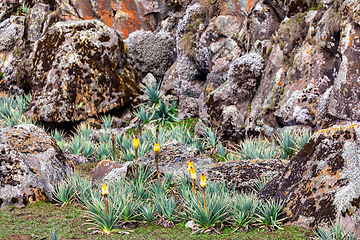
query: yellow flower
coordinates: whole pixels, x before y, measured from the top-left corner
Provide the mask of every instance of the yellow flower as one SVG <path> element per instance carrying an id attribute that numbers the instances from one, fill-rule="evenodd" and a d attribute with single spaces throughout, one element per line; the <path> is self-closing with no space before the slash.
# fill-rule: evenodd
<path id="1" fill-rule="evenodd" d="M 202 174 L 200 180 L 200 185 L 203 189 L 206 185 L 206 179 L 205 174 Z"/>
<path id="2" fill-rule="evenodd" d="M 160 147 L 159 143 L 155 143 L 154 147 L 154 151 L 155 153 L 159 153 L 160 151 Z"/>
<path id="3" fill-rule="evenodd" d="M 194 168 L 192 166 L 189 171 L 191 176 L 191 178 L 195 180 L 196 178 L 196 173 Z"/>
<path id="4" fill-rule="evenodd" d="M 135 137 L 133 141 L 134 148 L 137 149 L 139 147 L 140 141 L 139 139 Z"/>
<path id="5" fill-rule="evenodd" d="M 108 195 L 109 194 L 107 185 L 105 184 L 107 183 L 103 183 L 102 186 L 102 195 Z"/>
<path id="6" fill-rule="evenodd" d="M 188 169 L 190 172 L 190 168 L 193 168 L 193 161 L 189 161 L 188 165 Z"/>

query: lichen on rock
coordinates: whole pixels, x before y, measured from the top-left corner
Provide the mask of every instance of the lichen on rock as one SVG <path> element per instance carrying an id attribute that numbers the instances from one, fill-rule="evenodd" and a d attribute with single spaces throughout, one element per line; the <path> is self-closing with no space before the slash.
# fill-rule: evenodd
<path id="1" fill-rule="evenodd" d="M 33 65 L 32 73 L 29 82 L 33 97 L 27 113 L 33 119 L 49 122 L 61 122 L 78 121 L 125 106 L 137 92 L 137 88 L 132 69 L 127 61 L 127 51 L 126 46 L 119 35 L 113 30 L 97 20 L 88 20 L 84 21 L 59 22 L 52 26 L 44 36 L 35 43 L 34 50 L 31 58 Z"/>

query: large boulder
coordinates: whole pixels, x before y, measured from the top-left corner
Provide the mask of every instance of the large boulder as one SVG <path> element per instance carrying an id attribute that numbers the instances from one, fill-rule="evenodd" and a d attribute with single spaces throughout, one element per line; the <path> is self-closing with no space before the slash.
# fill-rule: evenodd
<path id="1" fill-rule="evenodd" d="M 255 187 L 260 181 L 264 180 L 268 181 L 278 176 L 281 171 L 285 168 L 289 161 L 282 159 L 254 159 L 252 160 L 245 160 L 222 162 L 212 165 L 209 171 L 209 179 L 216 181 L 224 181 L 230 187 L 234 187 L 238 190 L 244 192 L 249 192 L 259 190 Z"/>
<path id="2" fill-rule="evenodd" d="M 360 168 L 360 124 L 356 123 L 342 126 L 336 126 L 326 129 L 320 130 L 312 136 L 308 142 L 304 146 L 291 160 L 283 171 L 269 183 L 265 187 L 260 194 L 262 198 L 268 199 L 273 198 L 283 200 L 288 221 L 295 224 L 307 227 L 313 227 L 318 224 L 339 218 L 341 219 L 343 224 L 354 230 L 360 229 L 360 210 L 359 206 L 360 198 L 360 180 L 359 176 Z M 360 232 L 356 232 L 359 236 Z"/>
<path id="3" fill-rule="evenodd" d="M 161 147 L 161 151 L 159 157 L 159 169 L 161 173 L 168 174 L 173 174 L 173 178 L 180 178 L 185 175 L 189 175 L 188 170 L 188 163 L 190 160 L 194 162 L 194 167 L 199 174 L 203 173 L 207 175 L 209 170 L 211 169 L 211 164 L 213 164 L 213 160 L 209 158 L 200 157 L 198 151 L 195 149 L 187 146 L 176 141 L 172 141 L 167 143 Z M 98 166 L 97 169 L 105 169 L 101 172 L 106 172 L 105 179 L 115 181 L 126 174 L 134 170 L 134 162 L 128 162 L 117 168 L 114 168 L 112 163 L 104 162 L 104 164 Z M 151 151 L 140 157 L 138 161 L 139 165 L 152 167 L 154 170 L 156 169 L 154 152 Z M 110 172 L 106 170 L 111 168 L 113 168 Z"/>
<path id="4" fill-rule="evenodd" d="M 57 145 L 55 140 L 51 137 L 42 129 L 30 124 L 25 124 L 10 128 L 1 128 L 0 133 L 0 209 L 10 205 L 23 206 L 38 200 L 43 200 L 52 199 L 53 196 L 52 191 L 56 184 L 64 180 L 65 177 L 72 174 L 73 170 L 62 150 Z"/>
<path id="5" fill-rule="evenodd" d="M 33 64 L 32 74 L 29 82 L 33 97 L 27 113 L 34 119 L 47 122 L 58 122 L 79 121 L 126 105 L 137 91 L 137 87 L 132 70 L 127 61 L 127 48 L 121 38 L 116 32 L 97 20 L 88 20 L 84 21 L 59 22 L 52 26 L 44 36 L 36 42 L 31 57 Z"/>
<path id="6" fill-rule="evenodd" d="M 212 124 L 218 128 L 222 133 L 224 138 L 235 140 L 243 137 L 246 117 L 249 113 L 250 105 L 252 99 L 263 71 L 264 60 L 259 54 L 251 53 L 235 59 L 229 66 L 228 68 L 224 65 L 219 65 L 219 74 L 215 69 L 215 75 L 209 74 L 209 79 L 208 86 L 204 91 L 203 96 L 203 104 L 201 104 L 201 115 L 203 122 Z M 225 78 L 221 77 L 220 71 L 224 71 Z"/>
<path id="7" fill-rule="evenodd" d="M 128 46 L 129 52 L 129 60 L 131 64 L 137 71 L 140 79 L 144 77 L 149 73 L 153 74 L 157 79 L 162 79 L 165 73 L 171 66 L 173 62 L 172 58 L 175 48 L 175 41 L 169 32 L 161 31 L 157 33 L 154 33 L 150 31 L 139 30 L 132 33 L 129 36 L 125 41 L 126 45 Z"/>

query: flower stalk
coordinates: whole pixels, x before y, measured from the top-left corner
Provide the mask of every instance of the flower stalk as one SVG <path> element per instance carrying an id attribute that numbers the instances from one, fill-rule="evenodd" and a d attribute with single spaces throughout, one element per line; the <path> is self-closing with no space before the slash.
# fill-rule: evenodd
<path id="1" fill-rule="evenodd" d="M 107 196 L 108 198 L 109 191 L 108 193 L 108 188 L 105 182 L 102 184 L 102 195 L 103 195 L 105 199 L 106 211 L 107 215 L 109 215 L 108 199 Z"/>
<path id="2" fill-rule="evenodd" d="M 196 173 L 194 168 L 192 167 L 190 167 L 189 170 L 192 181 L 193 193 L 194 191 L 195 196 L 197 196 L 196 185 Z"/>
<path id="3" fill-rule="evenodd" d="M 206 183 L 206 179 L 205 174 L 202 174 L 200 180 L 200 185 L 202 188 L 203 192 L 203 196 L 204 210 L 205 215 L 206 213 L 206 206 L 205 193 Z"/>
<path id="4" fill-rule="evenodd" d="M 135 151 L 135 159 L 136 163 L 135 161 L 136 169 L 136 178 L 138 181 L 138 148 L 140 144 L 140 141 L 136 136 L 133 141 L 133 143 Z"/>
<path id="5" fill-rule="evenodd" d="M 115 137 L 113 133 L 111 135 L 112 144 L 113 152 L 113 160 L 116 161 L 115 156 Z"/>
<path id="6" fill-rule="evenodd" d="M 155 143 L 154 148 L 155 157 L 155 161 L 157 172 L 157 176 L 159 182 L 160 176 L 158 162 L 160 150 L 160 146 L 159 143 Z"/>

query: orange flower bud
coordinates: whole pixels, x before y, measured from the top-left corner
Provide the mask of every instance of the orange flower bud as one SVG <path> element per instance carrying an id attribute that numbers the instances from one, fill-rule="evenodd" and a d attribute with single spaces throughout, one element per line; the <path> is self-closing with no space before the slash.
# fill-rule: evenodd
<path id="1" fill-rule="evenodd" d="M 159 143 L 155 143 L 154 147 L 154 151 L 155 153 L 159 153 L 160 151 L 160 147 Z"/>
<path id="2" fill-rule="evenodd" d="M 203 189 L 206 185 L 206 179 L 205 174 L 202 174 L 200 180 L 200 185 Z"/>
<path id="3" fill-rule="evenodd" d="M 189 171 L 191 176 L 191 178 L 195 180 L 196 178 L 196 173 L 194 168 L 192 166 Z"/>
<path id="4" fill-rule="evenodd" d="M 190 172 L 190 168 L 193 168 L 193 161 L 189 161 L 188 165 L 188 169 Z"/>
<path id="5" fill-rule="evenodd" d="M 140 144 L 140 140 L 139 139 L 135 137 L 133 141 L 134 148 L 137 149 L 138 148 Z"/>
<path id="6" fill-rule="evenodd" d="M 105 184 L 107 183 L 103 183 L 102 186 L 102 195 L 108 195 L 109 194 L 107 185 Z"/>

